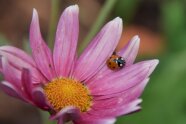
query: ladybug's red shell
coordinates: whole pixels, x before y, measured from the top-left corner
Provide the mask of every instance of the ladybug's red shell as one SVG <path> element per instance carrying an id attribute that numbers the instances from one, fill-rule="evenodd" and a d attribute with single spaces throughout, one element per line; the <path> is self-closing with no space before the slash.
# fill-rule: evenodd
<path id="1" fill-rule="evenodd" d="M 123 68 L 125 65 L 125 60 L 120 56 L 113 54 L 107 61 L 107 65 L 111 70 L 115 70 Z"/>

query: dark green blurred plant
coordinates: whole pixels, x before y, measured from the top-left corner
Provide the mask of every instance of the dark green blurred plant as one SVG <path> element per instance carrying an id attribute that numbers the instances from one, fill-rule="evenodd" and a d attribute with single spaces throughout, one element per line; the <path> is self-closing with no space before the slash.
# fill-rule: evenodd
<path id="1" fill-rule="evenodd" d="M 169 52 L 173 52 L 182 50 L 186 48 L 186 5 L 186 1 L 182 0 L 173 0 L 175 1 L 171 1 L 165 2 L 162 6 L 162 22 L 165 35 L 167 39 L 168 43 Z"/>
<path id="2" fill-rule="evenodd" d="M 53 43 L 55 35 L 57 24 L 60 13 L 59 12 L 60 8 L 59 10 L 60 6 L 60 2 L 62 1 L 58 0 L 52 0 L 51 3 L 51 11 L 50 20 L 48 33 L 48 37 L 47 41 L 48 39 L 48 44 L 51 49 L 53 49 L 53 44 L 55 43 Z"/>
<path id="3" fill-rule="evenodd" d="M 134 15 L 138 4 L 140 1 L 138 0 L 118 0 L 115 7 L 114 12 L 118 14 L 115 15 L 119 15 L 124 21 L 124 23 L 126 23 L 130 22 Z"/>

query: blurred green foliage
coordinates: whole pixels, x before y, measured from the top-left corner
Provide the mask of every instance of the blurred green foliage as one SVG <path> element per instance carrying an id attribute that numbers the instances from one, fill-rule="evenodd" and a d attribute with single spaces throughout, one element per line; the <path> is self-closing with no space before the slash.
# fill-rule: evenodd
<path id="1" fill-rule="evenodd" d="M 115 13 L 117 13 L 117 15 L 118 15 L 122 18 L 123 18 L 126 23 L 129 22 L 130 22 L 134 15 L 136 10 L 136 8 L 139 2 L 139 0 L 117 0 L 117 1 L 116 5 L 114 9 Z"/>
<path id="2" fill-rule="evenodd" d="M 168 47 L 170 51 L 169 52 L 173 51 L 174 52 L 179 51 L 186 48 L 186 6 L 186 2 L 179 0 L 180 1 L 165 2 L 162 6 L 162 23 L 165 35 L 167 39 L 169 47 Z"/>

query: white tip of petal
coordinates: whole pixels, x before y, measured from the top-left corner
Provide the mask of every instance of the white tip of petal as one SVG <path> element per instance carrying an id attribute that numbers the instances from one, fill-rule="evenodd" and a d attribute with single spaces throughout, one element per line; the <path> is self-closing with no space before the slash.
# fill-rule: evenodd
<path id="1" fill-rule="evenodd" d="M 154 59 L 154 61 L 153 59 L 151 65 L 153 66 L 150 66 L 155 68 L 159 63 L 159 60 L 158 59 Z"/>
<path id="2" fill-rule="evenodd" d="M 132 44 L 135 44 L 135 46 L 139 46 L 140 42 L 140 39 L 138 35 L 136 35 L 130 40 L 134 43 Z"/>
<path id="3" fill-rule="evenodd" d="M 113 20 L 123 20 L 119 17 L 117 17 Z"/>
<path id="4" fill-rule="evenodd" d="M 151 60 L 149 71 L 149 76 L 151 74 L 159 63 L 159 60 L 157 59 L 153 59 L 155 60 Z"/>
<path id="5" fill-rule="evenodd" d="M 114 22 L 118 24 L 122 24 L 122 19 L 120 17 L 117 17 L 111 21 Z"/>
<path id="6" fill-rule="evenodd" d="M 138 35 L 136 35 L 133 37 L 132 38 L 123 49 L 119 52 L 120 56 L 124 57 L 126 60 L 126 66 L 128 66 L 132 64 L 134 62 L 138 52 L 140 43 L 140 39 Z"/>
<path id="7" fill-rule="evenodd" d="M 146 78 L 143 83 L 145 85 L 149 82 L 150 78 Z"/>
<path id="8" fill-rule="evenodd" d="M 2 64 L 2 68 L 4 68 L 8 62 L 7 58 L 6 58 L 2 56 L 1 58 Z"/>
<path id="9" fill-rule="evenodd" d="M 111 26 L 111 30 L 114 31 L 118 31 L 117 35 L 118 34 L 120 36 L 121 36 L 123 25 L 122 19 L 120 17 L 116 17 L 116 18 L 109 22 L 109 23 L 107 24 Z"/>
<path id="10" fill-rule="evenodd" d="M 33 14 L 32 18 L 37 18 L 38 17 L 38 13 L 36 9 L 34 7 L 33 9 Z"/>
<path id="11" fill-rule="evenodd" d="M 65 11 L 74 12 L 79 12 L 79 8 L 77 4 L 73 5 L 72 5 L 66 8 Z"/>
<path id="12" fill-rule="evenodd" d="M 122 19 L 119 17 L 117 17 L 111 21 L 107 23 L 108 27 L 112 28 L 110 29 L 113 30 L 113 28 L 116 29 L 114 28 L 119 29 L 117 28 L 121 29 L 122 29 L 123 25 L 122 27 Z M 122 31 L 120 30 L 119 30 L 120 32 Z"/>
<path id="13" fill-rule="evenodd" d="M 137 106 L 138 104 L 142 103 L 143 100 L 142 99 L 139 99 L 137 100 L 136 101 Z"/>
<path id="14" fill-rule="evenodd" d="M 134 40 L 139 40 L 140 39 L 138 35 L 136 35 L 131 39 Z"/>
<path id="15" fill-rule="evenodd" d="M 76 4 L 74 6 L 73 4 L 73 8 L 76 10 L 79 10 L 79 6 Z"/>
<path id="16" fill-rule="evenodd" d="M 108 124 L 113 124 L 117 121 L 116 120 L 115 118 L 111 119 L 110 119 L 105 122 Z"/>

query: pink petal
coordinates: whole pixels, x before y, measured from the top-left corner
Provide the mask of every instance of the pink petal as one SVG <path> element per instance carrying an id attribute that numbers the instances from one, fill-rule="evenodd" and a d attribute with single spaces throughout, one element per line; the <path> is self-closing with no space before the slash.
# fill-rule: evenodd
<path id="1" fill-rule="evenodd" d="M 2 81 L 0 84 L 0 88 L 7 94 L 18 99 L 25 101 L 23 97 L 20 95 L 20 91 L 13 85 L 10 83 L 6 81 Z"/>
<path id="2" fill-rule="evenodd" d="M 112 54 L 116 47 L 120 38 L 122 30 L 122 20 L 119 18 L 117 18 L 115 19 L 104 26 L 103 28 L 98 34 L 91 42 L 89 45 L 82 54 L 78 60 L 75 67 L 74 73 L 74 77 L 80 80 L 81 81 L 83 81 L 91 77 L 106 64 L 106 59 Z"/>
<path id="3" fill-rule="evenodd" d="M 125 60 L 126 62 L 126 66 L 128 66 L 132 64 L 133 64 L 133 63 L 135 60 L 139 49 L 140 39 L 137 35 L 135 36 L 130 40 L 132 41 L 129 41 L 127 45 L 120 51 L 119 51 L 118 55 L 122 56 Z"/>
<path id="4" fill-rule="evenodd" d="M 51 109 L 50 108 L 47 102 L 42 88 L 41 87 L 36 87 L 38 88 L 34 88 L 32 91 L 32 95 L 33 101 L 36 105 L 37 106 L 42 109 L 47 110 Z"/>
<path id="5" fill-rule="evenodd" d="M 12 66 L 10 65 L 6 59 L 6 58 L 3 57 L 2 60 L 3 74 L 4 77 L 6 81 L 10 82 L 14 86 L 20 90 L 21 90 L 21 71 L 20 71 Z"/>
<path id="6" fill-rule="evenodd" d="M 29 98 L 27 94 L 24 90 L 24 86 L 22 84 L 21 73 L 22 72 L 18 70 L 9 64 L 7 60 L 4 58 L 2 58 L 3 70 L 3 74 L 6 81 L 10 82 L 11 83 L 7 86 L 12 86 L 9 88 L 14 88 L 14 89 L 20 97 L 20 98 L 24 99 L 25 102 L 31 102 L 30 100 L 30 96 Z"/>
<path id="7" fill-rule="evenodd" d="M 140 41 L 139 37 L 138 36 L 134 36 L 122 50 L 117 53 L 117 54 L 121 56 L 125 59 L 126 63 L 125 67 L 128 66 L 130 66 L 134 62 L 138 52 Z M 101 70 L 93 77 L 95 78 L 99 78 L 104 76 L 105 75 L 114 73 L 116 72 L 108 68 L 106 64 L 105 65 L 102 69 L 101 67 Z M 116 70 L 119 71 L 121 70 Z"/>
<path id="8" fill-rule="evenodd" d="M 1 46 L 0 49 L 1 52 L 7 53 L 14 56 L 15 57 L 21 59 L 21 60 L 26 62 L 32 66 L 35 67 L 36 65 L 32 58 L 26 53 L 20 49 L 16 48 L 17 47 L 7 46 Z"/>
<path id="9" fill-rule="evenodd" d="M 113 74 L 106 75 L 105 77 L 95 80 L 91 80 L 93 81 L 87 84 L 90 90 L 92 95 L 104 95 L 116 93 L 122 92 L 132 87 L 133 87 L 146 78 L 148 78 L 153 71 L 157 65 L 159 61 L 157 60 L 150 60 L 148 61 L 140 62 L 132 66 L 127 67 L 120 71 L 116 72 Z"/>
<path id="10" fill-rule="evenodd" d="M 1 74 L 3 70 L 2 63 L 2 56 L 0 54 L 0 70 Z"/>
<path id="11" fill-rule="evenodd" d="M 8 59 L 9 63 L 19 70 L 20 70 L 21 72 L 22 68 L 27 68 L 31 71 L 33 83 L 47 82 L 46 81 L 46 80 L 42 75 L 36 68 L 36 64 L 35 63 L 29 55 L 28 55 L 23 51 L 17 48 L 9 46 L 4 46 L 0 47 L 0 55 L 1 55 L 6 58 Z"/>
<path id="12" fill-rule="evenodd" d="M 65 122 L 63 122 L 63 118 L 59 118 L 61 119 L 58 119 L 57 124 L 65 124 Z"/>
<path id="13" fill-rule="evenodd" d="M 122 106 L 119 106 L 115 108 L 105 109 L 94 109 L 96 108 L 91 109 L 88 113 L 91 115 L 96 117 L 96 116 L 100 118 L 103 117 L 103 118 L 108 117 L 108 118 L 111 117 L 115 117 L 128 114 L 135 111 L 139 110 L 141 108 L 137 105 L 139 104 L 143 101 L 140 99 L 136 99 L 138 100 L 134 100 L 133 102 L 126 104 Z"/>
<path id="14" fill-rule="evenodd" d="M 76 51 L 77 44 L 79 31 L 79 18 L 78 20 L 79 9 L 77 5 L 67 7 L 61 16 L 58 24 L 56 36 L 53 56 L 55 69 L 59 77 L 67 77 L 69 74 L 72 68 L 72 66 L 74 62 Z"/>
<path id="15" fill-rule="evenodd" d="M 94 101 L 93 108 L 102 109 L 115 108 L 119 106 L 122 106 L 129 103 L 130 102 L 140 97 L 147 83 L 148 83 L 149 79 L 146 79 L 137 85 L 121 93 L 109 95 L 101 96 L 94 97 Z"/>
<path id="16" fill-rule="evenodd" d="M 32 49 L 32 51 L 33 57 L 35 61 L 37 66 L 43 74 L 48 80 L 51 80 L 56 77 L 56 76 L 55 72 L 52 58 L 52 54 L 50 50 L 46 44 L 43 40 L 42 36 L 41 36 L 39 24 L 38 15 L 36 10 L 34 8 L 33 12 L 33 15 L 31 24 L 30 29 L 30 45 Z"/>
<path id="17" fill-rule="evenodd" d="M 33 86 L 32 88 L 31 77 L 28 69 L 23 69 L 22 72 L 21 79 L 23 90 L 24 91 L 26 96 L 27 96 L 28 99 L 32 100 L 32 93 L 31 95 L 32 90 Z"/>
<path id="18" fill-rule="evenodd" d="M 56 114 L 55 115 L 51 115 L 50 119 L 52 120 L 56 120 L 57 119 L 58 120 L 58 124 L 62 124 L 67 121 L 70 120 L 75 120 L 79 118 L 80 118 L 80 111 L 76 108 L 72 106 L 67 106 L 69 107 L 64 108 Z"/>
<path id="19" fill-rule="evenodd" d="M 78 121 L 75 121 L 74 124 L 113 124 L 117 121 L 116 120 L 115 118 L 108 118 L 104 119 L 106 118 L 101 118 L 97 119 L 93 118 L 85 119 L 87 118 L 83 119 L 85 118 L 82 119 Z"/>

